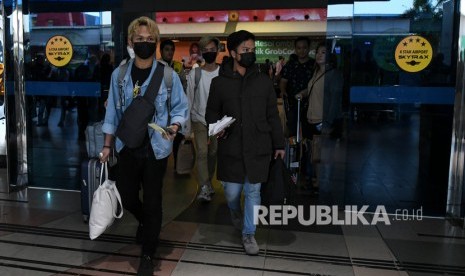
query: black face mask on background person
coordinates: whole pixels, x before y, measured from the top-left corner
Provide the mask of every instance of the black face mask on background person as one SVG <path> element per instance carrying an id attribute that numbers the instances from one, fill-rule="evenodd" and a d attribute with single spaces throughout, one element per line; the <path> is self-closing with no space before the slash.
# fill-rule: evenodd
<path id="1" fill-rule="evenodd" d="M 206 63 L 210 64 L 215 62 L 216 61 L 217 53 L 218 52 L 204 52 L 206 53 L 202 53 L 202 56 Z"/>
<path id="2" fill-rule="evenodd" d="M 243 67 L 248 68 L 252 66 L 255 63 L 256 59 L 256 54 L 253 52 L 246 52 L 248 53 L 244 53 L 240 54 L 241 58 L 241 60 L 238 60 L 239 65 L 240 65 Z"/>
<path id="3" fill-rule="evenodd" d="M 135 42 L 137 43 L 132 43 L 134 44 L 133 48 L 136 56 L 137 56 L 142 59 L 147 59 L 149 58 L 155 53 L 156 49 L 156 43 L 146 42 Z"/>

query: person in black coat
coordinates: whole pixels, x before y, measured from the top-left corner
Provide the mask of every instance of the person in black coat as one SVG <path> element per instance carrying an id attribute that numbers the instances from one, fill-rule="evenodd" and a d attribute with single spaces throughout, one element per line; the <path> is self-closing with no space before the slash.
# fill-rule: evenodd
<path id="1" fill-rule="evenodd" d="M 280 119 L 278 113 L 276 97 L 271 79 L 265 74 L 259 71 L 255 61 L 255 36 L 249 32 L 242 30 L 230 35 L 227 39 L 227 45 L 231 58 L 221 65 L 219 76 L 212 80 L 206 111 L 205 119 L 208 124 L 217 122 L 225 115 L 233 117 L 237 120 L 228 128 L 218 135 L 218 157 L 217 178 L 222 182 L 225 194 L 231 213 L 233 224 L 236 228 L 242 228 L 242 238 L 244 249 L 248 255 L 258 255 L 259 249 L 254 237 L 255 231 L 253 207 L 260 204 L 260 183 L 267 181 L 269 166 L 272 157 L 284 157 L 284 138 Z M 244 216 L 241 215 L 240 199 L 242 190 L 244 190 L 245 198 Z"/>

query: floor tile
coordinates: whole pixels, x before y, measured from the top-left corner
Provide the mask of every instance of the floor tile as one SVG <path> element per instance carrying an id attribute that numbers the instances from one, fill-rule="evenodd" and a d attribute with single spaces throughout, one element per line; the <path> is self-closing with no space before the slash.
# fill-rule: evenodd
<path id="1" fill-rule="evenodd" d="M 345 264 L 339 265 L 335 264 L 337 261 L 327 258 L 323 258 L 317 262 L 305 260 L 291 260 L 283 258 L 273 258 L 267 257 L 265 264 L 265 269 L 273 272 L 280 273 L 284 274 L 288 272 L 304 273 L 308 273 L 312 275 L 320 275 L 343 276 L 352 276 L 354 275 L 352 267 L 349 262 Z"/>
<path id="2" fill-rule="evenodd" d="M 220 275 L 237 276 L 262 276 L 262 271 L 244 269 L 232 267 L 213 266 L 200 264 L 183 263 L 179 263 L 176 268 L 171 275 L 174 276 L 216 276 Z"/>
<path id="3" fill-rule="evenodd" d="M 400 276 L 402 275 L 400 271 L 392 270 L 386 270 L 367 268 L 363 267 L 359 267 L 355 266 L 354 269 L 354 276 L 374 276 L 372 275 L 381 276 Z"/>
<path id="4" fill-rule="evenodd" d="M 293 231 L 286 231 L 270 230 L 268 239 L 267 240 L 267 250 L 299 252 L 310 254 L 316 254 L 334 256 L 338 256 L 349 257 L 343 235 L 322 234 L 316 233 L 308 233 Z"/>

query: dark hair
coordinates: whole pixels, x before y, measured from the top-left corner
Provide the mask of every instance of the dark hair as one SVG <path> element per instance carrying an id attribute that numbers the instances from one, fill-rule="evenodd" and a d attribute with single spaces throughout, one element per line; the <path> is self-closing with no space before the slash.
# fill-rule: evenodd
<path id="1" fill-rule="evenodd" d="M 192 55 L 193 53 L 193 48 L 196 47 L 199 53 L 201 50 L 199 44 L 195 42 L 191 43 L 191 44 L 189 48 L 189 55 Z"/>
<path id="2" fill-rule="evenodd" d="M 307 45 L 310 46 L 310 39 L 308 37 L 304 37 L 302 36 L 297 38 L 296 38 L 294 42 L 294 46 L 296 46 L 299 41 L 303 41 L 307 42 Z"/>
<path id="3" fill-rule="evenodd" d="M 327 43 L 323 42 L 320 42 L 317 46 L 315 50 L 315 52 L 317 52 L 319 48 L 324 47 L 326 48 L 326 55 L 325 60 L 326 58 L 326 64 L 328 64 L 333 67 L 336 67 L 337 65 L 337 57 L 334 53 L 330 53 L 327 49 L 331 47 L 328 47 Z"/>
<path id="4" fill-rule="evenodd" d="M 289 61 L 298 61 L 298 56 L 294 53 L 289 56 Z"/>
<path id="5" fill-rule="evenodd" d="M 165 40 L 161 42 L 159 48 L 161 52 L 163 50 L 165 46 L 172 46 L 174 51 L 175 49 L 175 45 L 173 41 L 169 39 Z"/>
<path id="6" fill-rule="evenodd" d="M 106 53 L 102 55 L 100 62 L 102 64 L 110 64 L 111 58 L 109 54 L 107 53 Z"/>
<path id="7" fill-rule="evenodd" d="M 227 47 L 229 52 L 233 51 L 237 51 L 237 47 L 243 42 L 251 39 L 255 41 L 255 35 L 249 32 L 244 30 L 240 30 L 229 35 L 227 39 Z"/>
<path id="8" fill-rule="evenodd" d="M 322 47 L 328 48 L 327 47 L 326 43 L 322 42 L 318 43 L 318 44 L 315 50 L 315 51 L 319 51 L 317 50 Z"/>

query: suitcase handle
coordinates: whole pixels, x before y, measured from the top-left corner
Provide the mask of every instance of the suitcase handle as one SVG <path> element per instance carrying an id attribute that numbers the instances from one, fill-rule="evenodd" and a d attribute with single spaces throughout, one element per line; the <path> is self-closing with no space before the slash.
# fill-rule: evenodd
<path id="1" fill-rule="evenodd" d="M 297 124 L 296 141 L 298 143 L 300 143 L 301 139 L 300 130 L 300 117 L 301 101 L 301 97 L 298 97 L 297 100 Z"/>

